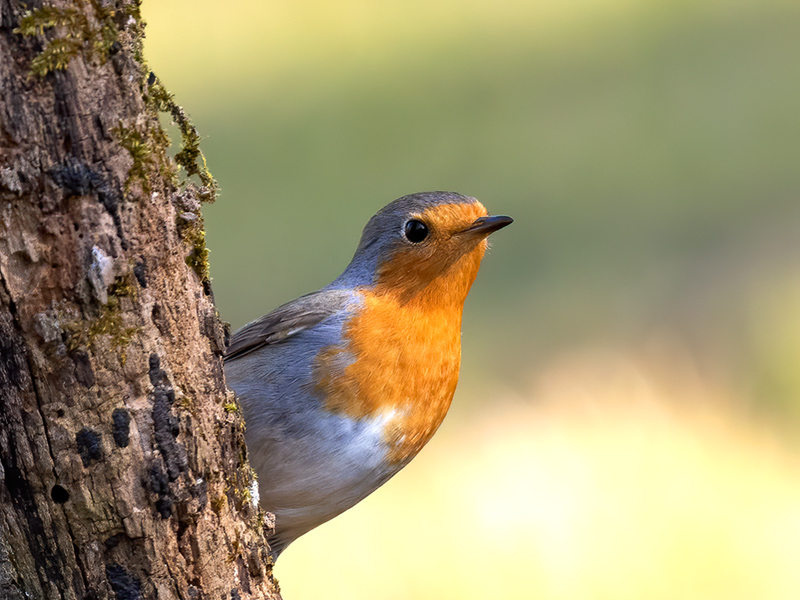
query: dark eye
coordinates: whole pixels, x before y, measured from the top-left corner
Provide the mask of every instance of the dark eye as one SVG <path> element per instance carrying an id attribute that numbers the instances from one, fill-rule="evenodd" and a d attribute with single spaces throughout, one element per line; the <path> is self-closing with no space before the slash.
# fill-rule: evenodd
<path id="1" fill-rule="evenodd" d="M 420 220 L 412 219 L 407 222 L 404 229 L 405 235 L 408 240 L 413 243 L 421 243 L 428 235 L 429 231 L 427 225 Z"/>

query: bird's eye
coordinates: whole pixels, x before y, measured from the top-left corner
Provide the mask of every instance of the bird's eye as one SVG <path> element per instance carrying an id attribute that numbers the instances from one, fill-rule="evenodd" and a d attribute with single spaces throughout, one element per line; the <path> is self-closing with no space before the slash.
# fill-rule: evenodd
<path id="1" fill-rule="evenodd" d="M 411 219 L 405 225 L 404 230 L 406 238 L 413 243 L 420 243 L 428 236 L 429 230 L 426 224 L 421 221 L 416 219 Z"/>

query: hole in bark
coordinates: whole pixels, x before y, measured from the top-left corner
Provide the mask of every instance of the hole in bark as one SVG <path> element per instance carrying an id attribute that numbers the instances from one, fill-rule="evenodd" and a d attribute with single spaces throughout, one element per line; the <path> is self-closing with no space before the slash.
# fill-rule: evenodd
<path id="1" fill-rule="evenodd" d="M 147 270 L 145 262 L 143 258 L 142 260 L 136 263 L 133 269 L 134 274 L 138 282 L 142 288 L 147 288 L 147 279 L 146 281 Z"/>
<path id="2" fill-rule="evenodd" d="M 54 502 L 58 504 L 64 504 L 69 500 L 70 496 L 69 492 L 63 487 L 57 484 L 51 489 L 51 497 Z"/>
<path id="3" fill-rule="evenodd" d="M 65 415 L 65 413 L 63 409 L 58 409 L 56 414 L 58 418 L 63 418 Z"/>

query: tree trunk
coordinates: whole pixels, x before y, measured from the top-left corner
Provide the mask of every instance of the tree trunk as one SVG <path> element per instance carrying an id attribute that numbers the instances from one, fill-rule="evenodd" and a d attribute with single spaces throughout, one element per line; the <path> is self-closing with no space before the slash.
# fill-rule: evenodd
<path id="1" fill-rule="evenodd" d="M 215 186 L 202 161 L 194 128 L 141 58 L 143 28 L 136 0 L 56 0 L 46 5 L 0 0 L 0 497 L 0 599 L 217 599 L 279 598 L 265 544 L 272 518 L 255 507 L 249 491 L 254 481 L 246 457 L 242 420 L 234 397 L 225 385 L 221 359 L 226 333 L 216 313 L 208 279 L 200 202 L 212 198 Z M 167 111 L 182 134 L 183 147 L 172 160 L 158 114 Z"/>

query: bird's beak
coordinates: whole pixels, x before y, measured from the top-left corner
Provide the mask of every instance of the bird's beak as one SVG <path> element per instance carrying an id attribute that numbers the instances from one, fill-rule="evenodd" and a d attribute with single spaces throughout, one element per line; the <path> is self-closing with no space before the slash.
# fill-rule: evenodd
<path id="1" fill-rule="evenodd" d="M 480 234 L 485 236 L 506 226 L 513 223 L 513 218 L 506 216 L 487 216 L 476 219 L 470 226 L 458 233 Z"/>

